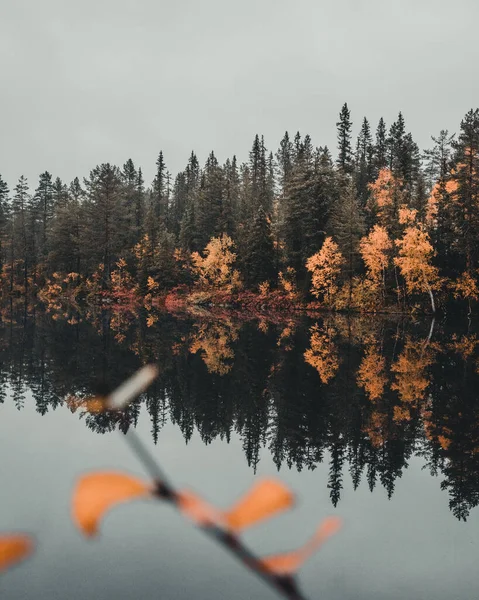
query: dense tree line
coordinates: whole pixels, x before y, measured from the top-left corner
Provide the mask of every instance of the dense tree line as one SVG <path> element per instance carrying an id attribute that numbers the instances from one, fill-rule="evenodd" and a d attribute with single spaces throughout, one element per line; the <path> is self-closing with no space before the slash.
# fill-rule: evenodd
<path id="1" fill-rule="evenodd" d="M 269 151 L 262 136 L 255 136 L 247 162 L 239 163 L 235 155 L 222 165 L 212 151 L 202 167 L 193 151 L 184 170 L 172 178 L 162 151 L 158 155 L 154 180 L 147 188 L 140 168 L 129 158 L 121 168 L 108 163 L 97 165 L 83 181 L 76 177 L 69 185 L 45 171 L 33 187 L 23 176 L 10 188 L 0 175 L 0 254 L 3 295 L 28 293 L 44 286 L 54 273 L 74 273 L 84 279 L 97 275 L 98 286 L 108 290 L 120 259 L 141 293 L 148 294 L 148 283 L 163 292 L 181 283 L 191 284 L 198 273 L 185 267 L 193 253 L 202 253 L 213 239 L 227 238 L 235 258 L 234 268 L 244 289 L 256 291 L 266 282 L 273 289 L 288 279 L 300 296 L 312 292 L 320 304 L 335 308 L 366 306 L 375 311 L 396 304 L 400 310 L 430 298 L 433 311 L 436 307 L 435 296 L 444 304 L 449 297 L 461 298 L 470 304 L 479 298 L 477 271 L 479 264 L 479 109 L 469 111 L 461 121 L 458 136 L 442 131 L 432 139 L 433 147 L 421 153 L 405 123 L 402 113 L 389 127 L 381 117 L 375 131 L 364 117 L 357 140 L 353 141 L 351 113 L 346 103 L 341 109 L 337 125 L 338 141 L 336 160 L 327 147 L 315 147 L 309 135 L 285 133 L 276 152 Z"/>

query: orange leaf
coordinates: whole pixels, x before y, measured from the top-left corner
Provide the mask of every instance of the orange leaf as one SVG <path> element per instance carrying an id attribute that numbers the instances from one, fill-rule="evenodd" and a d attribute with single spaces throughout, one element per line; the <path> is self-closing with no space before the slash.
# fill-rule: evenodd
<path id="1" fill-rule="evenodd" d="M 225 512 L 226 523 L 231 530 L 237 533 L 263 520 L 271 517 L 275 514 L 283 511 L 293 506 L 294 502 L 294 496 L 286 486 L 280 482 L 273 479 L 268 479 L 259 482 L 252 487 L 242 499 L 231 509 Z"/>
<path id="2" fill-rule="evenodd" d="M 339 530 L 341 526 L 341 520 L 335 517 L 329 517 L 323 521 L 314 535 L 304 546 L 297 550 L 291 552 L 264 558 L 261 563 L 267 570 L 279 576 L 285 576 L 294 574 L 302 565 L 325 541 Z"/>
<path id="3" fill-rule="evenodd" d="M 74 522 L 86 536 L 93 536 L 97 534 L 100 521 L 107 511 L 116 504 L 147 496 L 152 492 L 152 488 L 139 479 L 125 474 L 114 472 L 98 472 L 81 477 L 76 486 L 73 497 L 72 514 Z"/>
<path id="4" fill-rule="evenodd" d="M 34 546 L 32 538 L 23 534 L 8 534 L 0 536 L 0 573 L 5 571 L 17 563 L 25 559 L 33 552 Z"/>

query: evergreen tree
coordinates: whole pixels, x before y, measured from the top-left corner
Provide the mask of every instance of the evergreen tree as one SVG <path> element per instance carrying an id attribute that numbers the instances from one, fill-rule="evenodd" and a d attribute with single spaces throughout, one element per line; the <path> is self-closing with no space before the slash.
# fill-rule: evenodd
<path id="1" fill-rule="evenodd" d="M 374 149 L 374 163 L 375 167 L 374 174 L 375 179 L 378 175 L 380 170 L 388 165 L 388 152 L 387 135 L 386 126 L 383 118 L 381 117 L 378 124 L 376 132 L 376 141 Z"/>
<path id="2" fill-rule="evenodd" d="M 352 284 L 354 273 L 357 272 L 360 262 L 359 243 L 366 230 L 364 217 L 361 208 L 361 204 L 357 196 L 356 191 L 352 184 L 342 188 L 341 194 L 339 200 L 333 209 L 329 225 L 329 230 L 334 239 L 338 244 L 341 253 L 344 257 L 346 261 L 345 269 L 349 285 L 349 302 L 351 305 L 352 291 Z"/>
<path id="3" fill-rule="evenodd" d="M 37 219 L 40 226 L 39 237 L 37 245 L 39 256 L 44 257 L 47 251 L 47 236 L 50 223 L 53 217 L 54 203 L 52 175 L 47 171 L 40 175 L 38 186 L 33 199 L 34 203 L 34 216 L 33 223 L 35 230 Z M 31 234 L 36 235 L 36 230 Z"/>
<path id="4" fill-rule="evenodd" d="M 167 171 L 162 150 L 160 152 L 156 164 L 157 169 L 155 178 L 153 182 L 153 191 L 152 200 L 154 208 L 154 214 L 158 222 L 167 225 L 168 221 L 168 208 L 166 192 L 166 181 Z"/>
<path id="5" fill-rule="evenodd" d="M 368 185 L 374 181 L 373 147 L 370 126 L 368 120 L 364 118 L 359 136 L 357 141 L 356 158 L 355 179 L 358 198 L 361 206 L 365 207 L 369 196 L 369 190 Z"/>
<path id="6" fill-rule="evenodd" d="M 3 180 L 0 174 L 0 270 L 1 270 L 7 258 L 6 255 L 6 250 L 8 235 L 8 231 L 11 214 L 11 208 L 9 198 L 9 189 L 7 183 Z"/>
<path id="7" fill-rule="evenodd" d="M 354 168 L 353 161 L 353 155 L 351 143 L 351 137 L 352 123 L 350 117 L 350 111 L 346 102 L 342 108 L 339 116 L 339 120 L 336 125 L 338 129 L 338 148 L 339 152 L 337 160 L 338 168 L 346 175 L 352 174 Z"/>
<path id="8" fill-rule="evenodd" d="M 110 280 L 110 275 L 114 264 L 125 250 L 125 208 L 123 203 L 121 173 L 118 167 L 105 163 L 94 168 L 90 173 L 90 178 L 84 180 L 87 193 L 87 197 L 85 201 L 85 221 L 82 230 L 82 249 L 86 263 L 91 272 L 96 269 L 99 263 L 104 264 L 104 273 L 103 284 L 106 285 Z"/>
<path id="9" fill-rule="evenodd" d="M 260 206 L 256 216 L 248 233 L 248 242 L 244 250 L 244 255 L 240 258 L 242 259 L 244 280 L 247 286 L 251 288 L 256 288 L 259 284 L 267 281 L 271 283 L 275 283 L 276 277 L 276 260 L 270 220 L 264 209 Z"/>

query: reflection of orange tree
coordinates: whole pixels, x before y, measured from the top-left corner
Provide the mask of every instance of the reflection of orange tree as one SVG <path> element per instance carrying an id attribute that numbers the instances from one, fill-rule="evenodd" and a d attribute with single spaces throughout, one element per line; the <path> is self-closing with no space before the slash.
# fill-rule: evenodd
<path id="1" fill-rule="evenodd" d="M 385 373 L 385 358 L 381 354 L 376 342 L 372 341 L 366 347 L 365 353 L 358 371 L 357 378 L 358 386 L 363 387 L 370 401 L 374 402 L 382 398 L 388 380 Z"/>
<path id="2" fill-rule="evenodd" d="M 189 349 L 192 354 L 201 351 L 202 358 L 210 373 L 215 373 L 219 375 L 224 375 L 230 372 L 235 354 L 230 344 L 238 339 L 239 326 L 227 320 L 214 323 L 202 323 L 196 326 L 196 330 L 193 334 L 191 343 Z"/>
<path id="3" fill-rule="evenodd" d="M 330 327 L 325 326 L 321 327 L 317 323 L 310 328 L 311 335 L 310 342 L 310 347 L 304 354 L 305 361 L 317 370 L 323 384 L 327 384 L 330 380 L 334 378 L 339 368 L 340 361 L 337 347 L 333 340 L 335 336 L 334 330 Z"/>
<path id="4" fill-rule="evenodd" d="M 418 408 L 421 402 L 425 399 L 427 390 L 431 382 L 431 378 L 428 369 L 434 363 L 435 352 L 438 348 L 434 345 L 423 341 L 413 341 L 409 336 L 406 340 L 404 347 L 396 362 L 392 365 L 391 370 L 395 375 L 395 380 L 390 388 L 397 391 L 399 397 L 400 405 L 394 407 L 394 419 L 398 422 L 411 420 L 412 411 Z"/>
<path id="5" fill-rule="evenodd" d="M 60 318 L 66 319 L 71 324 L 75 324 L 80 320 L 76 314 L 79 310 L 78 297 L 82 289 L 82 280 L 80 275 L 76 272 L 72 272 L 66 275 L 57 273 L 53 273 L 51 279 L 47 279 L 45 284 L 38 294 L 38 298 L 43 302 L 47 313 L 52 314 L 52 318 L 56 320 Z"/>

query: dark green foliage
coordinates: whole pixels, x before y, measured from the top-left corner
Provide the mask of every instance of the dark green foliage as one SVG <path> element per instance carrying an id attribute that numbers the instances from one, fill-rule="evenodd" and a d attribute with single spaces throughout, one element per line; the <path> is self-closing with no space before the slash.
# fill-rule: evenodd
<path id="1" fill-rule="evenodd" d="M 263 208 L 260 206 L 256 216 L 252 223 L 251 228 L 247 236 L 247 243 L 244 248 L 244 252 L 240 258 L 241 263 L 243 266 L 243 279 L 248 287 L 256 289 L 259 284 L 267 281 L 274 284 L 276 280 L 277 271 L 276 268 L 276 259 L 270 220 Z"/>
<path id="2" fill-rule="evenodd" d="M 346 102 L 342 108 L 339 117 L 339 121 L 336 123 L 338 131 L 337 135 L 338 139 L 338 152 L 339 150 L 337 161 L 338 168 L 345 174 L 352 174 L 354 168 L 352 147 L 351 142 L 351 137 L 352 123 L 350 117 L 350 111 Z"/>

